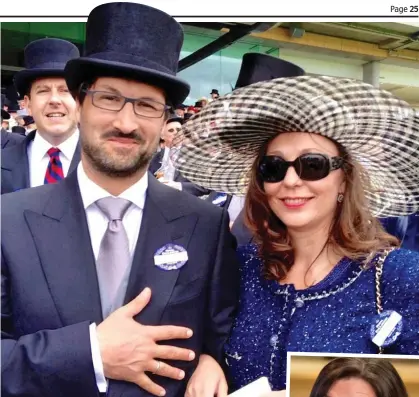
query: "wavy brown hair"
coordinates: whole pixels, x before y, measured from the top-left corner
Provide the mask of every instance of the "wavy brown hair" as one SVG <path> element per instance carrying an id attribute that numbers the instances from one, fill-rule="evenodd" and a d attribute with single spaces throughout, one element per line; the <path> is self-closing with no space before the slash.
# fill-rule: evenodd
<path id="1" fill-rule="evenodd" d="M 331 388 L 337 381 L 352 378 L 362 379 L 370 385 L 375 393 L 376 397 L 408 397 L 407 391 L 402 379 L 393 365 L 385 359 L 365 358 L 357 358 L 344 357 L 334 359 L 327 364 L 320 372 L 313 386 L 310 397 L 327 397 Z"/>
<path id="2" fill-rule="evenodd" d="M 364 188 L 370 185 L 365 172 L 362 172 L 362 166 L 352 158 L 342 146 L 334 142 L 338 149 L 340 157 L 344 159 L 343 169 L 346 186 L 343 202 L 337 206 L 333 222 L 330 227 L 329 238 L 326 245 L 332 247 L 337 254 L 355 260 L 359 260 L 367 263 L 374 255 L 383 250 L 400 245 L 399 240 L 385 231 L 379 220 L 374 217 L 369 211 Z M 259 248 L 259 254 L 264 264 L 264 274 L 267 278 L 279 281 L 284 279 L 294 262 L 293 248 L 286 227 L 271 209 L 263 186 L 263 182 L 258 170 L 261 159 L 266 154 L 269 143 L 275 138 L 271 138 L 262 146 L 252 166 L 250 173 L 250 181 L 245 203 L 245 215 L 244 222 L 254 236 L 254 240 Z"/>

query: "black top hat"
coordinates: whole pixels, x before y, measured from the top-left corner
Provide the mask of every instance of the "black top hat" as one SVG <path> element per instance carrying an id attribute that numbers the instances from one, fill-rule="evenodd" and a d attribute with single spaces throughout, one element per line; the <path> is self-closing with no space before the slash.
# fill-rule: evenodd
<path id="1" fill-rule="evenodd" d="M 29 92 L 31 83 L 36 79 L 42 77 L 64 76 L 64 72 L 65 64 L 70 60 L 80 56 L 78 48 L 73 44 L 65 40 L 53 38 L 46 38 L 33 41 L 26 46 L 24 50 L 25 65 L 25 69 L 15 74 L 14 81 L 16 89 L 21 97 Z"/>
<path id="2" fill-rule="evenodd" d="M 1 98 L 0 105 L 2 109 L 4 105 L 9 106 L 10 106 L 10 100 L 4 95 L 6 94 L 1 94 Z"/>
<path id="3" fill-rule="evenodd" d="M 277 78 L 294 77 L 305 75 L 305 71 L 298 66 L 292 63 L 267 54 L 251 53 L 246 53 L 243 57 L 240 72 L 234 89 L 236 89 L 250 85 L 254 83 L 265 81 Z"/>
<path id="4" fill-rule="evenodd" d="M 2 108 L 1 111 L 1 119 L 4 120 L 9 120 L 10 118 L 10 114 Z"/>
<path id="5" fill-rule="evenodd" d="M 8 120 L 10 119 L 10 114 L 5 110 L 3 108 L 4 105 L 9 105 L 9 101 L 8 100 L 4 94 L 1 94 L 1 100 L 0 104 L 1 110 L 1 119 Z"/>
<path id="6" fill-rule="evenodd" d="M 19 104 L 15 102 L 11 102 L 13 103 L 10 103 L 8 109 L 9 113 L 13 112 L 16 113 L 17 113 L 19 109 L 20 110 Z"/>
<path id="7" fill-rule="evenodd" d="M 174 107 L 183 101 L 189 93 L 190 87 L 188 83 L 176 77 L 180 53 L 183 42 L 183 31 L 181 25 L 169 15 L 157 9 L 141 4 L 126 2 L 105 3 L 97 7 L 90 13 L 86 26 L 86 33 L 85 52 L 81 58 L 68 62 L 66 69 L 66 79 L 70 90 L 75 90 L 79 88 L 80 84 L 94 77 L 111 76 L 133 79 L 157 86 L 165 90 L 168 99 Z"/>
<path id="8" fill-rule="evenodd" d="M 210 92 L 210 96 L 212 94 L 216 94 L 219 95 L 219 91 L 216 89 L 212 89 L 211 93 Z"/>
<path id="9" fill-rule="evenodd" d="M 21 135 L 26 135 L 26 129 L 22 126 L 13 126 L 11 130 L 13 134 L 14 133 L 17 133 Z"/>
<path id="10" fill-rule="evenodd" d="M 183 120 L 183 118 L 176 115 L 172 115 L 168 117 L 167 124 L 173 122 L 178 122 L 182 124 Z"/>
<path id="11" fill-rule="evenodd" d="M 35 123 L 34 119 L 32 118 L 34 117 L 27 115 L 29 116 L 23 116 L 24 124 L 25 127 Z"/>

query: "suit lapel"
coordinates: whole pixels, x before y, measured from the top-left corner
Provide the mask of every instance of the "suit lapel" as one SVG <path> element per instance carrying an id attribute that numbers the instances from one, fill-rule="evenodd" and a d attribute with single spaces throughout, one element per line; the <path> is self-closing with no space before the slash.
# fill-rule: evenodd
<path id="1" fill-rule="evenodd" d="M 50 187 L 51 194 L 42 214 L 29 211 L 25 211 L 25 217 L 34 239 L 43 269 L 51 294 L 64 325 L 85 321 L 101 322 L 102 318 L 100 299 L 94 256 L 92 249 L 86 216 L 79 190 L 76 172 L 61 182 Z"/>
<path id="2" fill-rule="evenodd" d="M 165 271 L 154 265 L 154 255 L 158 249 L 170 243 L 180 245 L 188 250 L 189 241 L 198 219 L 198 214 L 192 213 L 181 206 L 176 198 L 171 199 L 172 189 L 163 185 L 154 178 L 149 176 L 149 186 L 143 214 L 142 222 L 125 299 L 125 304 L 134 298 L 146 287 L 151 288 L 152 296 L 150 304 L 137 316 L 137 320 L 145 324 L 158 324 L 176 283 L 180 270 L 173 270 Z"/>

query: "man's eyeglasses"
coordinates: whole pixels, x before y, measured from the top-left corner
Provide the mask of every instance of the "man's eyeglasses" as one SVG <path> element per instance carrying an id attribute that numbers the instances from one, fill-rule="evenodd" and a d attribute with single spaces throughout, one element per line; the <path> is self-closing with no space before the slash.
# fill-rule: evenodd
<path id="1" fill-rule="evenodd" d="M 130 98 L 114 93 L 103 91 L 83 90 L 86 94 L 91 96 L 93 105 L 98 108 L 111 111 L 118 112 L 122 110 L 126 103 L 132 103 L 133 105 L 134 113 L 139 116 L 150 118 L 159 118 L 163 116 L 165 112 L 171 108 L 170 106 L 161 103 L 148 98 Z"/>

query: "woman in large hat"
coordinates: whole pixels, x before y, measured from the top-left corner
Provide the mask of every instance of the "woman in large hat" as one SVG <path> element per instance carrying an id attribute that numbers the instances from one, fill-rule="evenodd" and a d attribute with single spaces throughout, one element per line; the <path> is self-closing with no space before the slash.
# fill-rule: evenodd
<path id="1" fill-rule="evenodd" d="M 419 350 L 419 271 L 419 253 L 399 248 L 399 241 L 384 230 L 377 218 L 412 214 L 419 209 L 419 114 L 408 105 L 391 94 L 359 81 L 342 78 L 301 76 L 296 78 L 276 79 L 243 87 L 210 104 L 184 126 L 183 135 L 190 141 L 180 149 L 176 166 L 185 177 L 206 188 L 238 195 L 246 194 L 246 222 L 256 238 L 256 243 L 241 247 L 238 253 L 242 263 L 240 308 L 230 338 L 224 347 L 232 391 L 266 375 L 274 391 L 286 388 L 286 351 L 416 354 Z M 214 389 L 224 380 L 221 369 L 203 355 L 202 362 L 191 381 L 188 395 L 195 396 L 200 387 Z M 204 372 L 214 375 L 204 379 Z"/>

